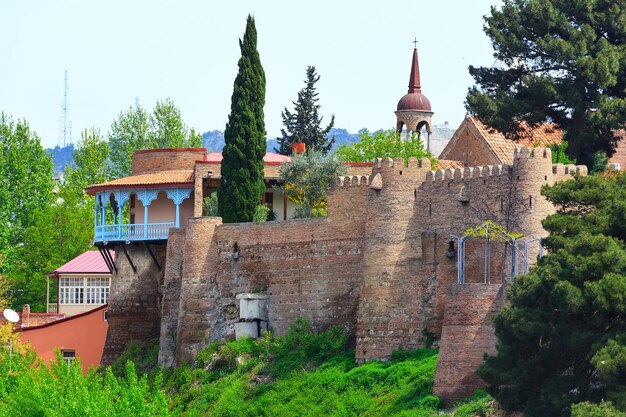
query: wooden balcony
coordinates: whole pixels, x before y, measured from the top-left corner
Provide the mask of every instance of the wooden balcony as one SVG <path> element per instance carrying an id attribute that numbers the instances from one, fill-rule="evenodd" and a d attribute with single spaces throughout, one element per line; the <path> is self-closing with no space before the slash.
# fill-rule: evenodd
<path id="1" fill-rule="evenodd" d="M 95 232 L 94 241 L 98 243 L 104 242 L 131 241 L 164 240 L 168 239 L 169 229 L 175 226 L 175 222 L 163 222 L 165 223 L 131 224 L 117 224 L 99 225 L 95 226 Z"/>

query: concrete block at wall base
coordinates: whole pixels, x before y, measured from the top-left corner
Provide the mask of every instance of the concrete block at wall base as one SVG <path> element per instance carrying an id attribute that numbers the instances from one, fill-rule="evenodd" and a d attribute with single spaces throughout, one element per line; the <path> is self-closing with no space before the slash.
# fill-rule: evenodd
<path id="1" fill-rule="evenodd" d="M 268 294 L 254 294 L 246 293 L 244 294 L 238 294 L 236 297 L 240 304 L 240 319 L 249 320 L 259 319 L 265 321 L 269 320 L 268 310 L 269 298 Z"/>
<path id="2" fill-rule="evenodd" d="M 255 339 L 259 337 L 259 327 L 257 323 L 253 321 L 251 322 L 239 322 L 235 323 L 235 339 L 239 340 L 243 338 L 251 338 Z"/>

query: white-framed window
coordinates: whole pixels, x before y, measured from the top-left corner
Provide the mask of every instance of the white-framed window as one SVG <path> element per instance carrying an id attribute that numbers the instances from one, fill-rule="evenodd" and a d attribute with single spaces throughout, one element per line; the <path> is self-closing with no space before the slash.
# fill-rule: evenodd
<path id="1" fill-rule="evenodd" d="M 60 278 L 59 286 L 60 302 L 62 304 L 84 304 L 84 282 L 83 278 Z"/>
<path id="2" fill-rule="evenodd" d="M 87 278 L 87 304 L 105 304 L 108 302 L 109 290 L 109 278 L 101 277 L 97 278 Z"/>
<path id="3" fill-rule="evenodd" d="M 62 359 L 67 362 L 68 366 L 72 364 L 70 363 L 76 359 L 76 355 L 75 350 L 67 349 L 61 350 Z"/>

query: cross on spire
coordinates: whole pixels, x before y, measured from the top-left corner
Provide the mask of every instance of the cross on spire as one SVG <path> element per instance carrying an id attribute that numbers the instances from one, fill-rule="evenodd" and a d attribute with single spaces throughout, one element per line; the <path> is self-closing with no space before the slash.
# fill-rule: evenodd
<path id="1" fill-rule="evenodd" d="M 418 42 L 416 37 L 413 42 L 414 44 L 414 45 L 415 50 Z"/>

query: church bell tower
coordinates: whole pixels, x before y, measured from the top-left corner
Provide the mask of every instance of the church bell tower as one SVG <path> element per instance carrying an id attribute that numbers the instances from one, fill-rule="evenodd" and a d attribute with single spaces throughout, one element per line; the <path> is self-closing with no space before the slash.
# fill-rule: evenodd
<path id="1" fill-rule="evenodd" d="M 408 132 L 419 133 L 424 127 L 429 137 L 432 131 L 432 117 L 433 113 L 430 102 L 423 93 L 422 95 L 417 48 L 414 48 L 408 89 L 408 93 L 399 100 L 395 113 L 397 118 L 396 130 L 400 133 L 405 127 Z M 429 138 L 426 138 L 427 149 L 430 150 Z"/>

